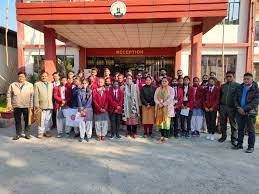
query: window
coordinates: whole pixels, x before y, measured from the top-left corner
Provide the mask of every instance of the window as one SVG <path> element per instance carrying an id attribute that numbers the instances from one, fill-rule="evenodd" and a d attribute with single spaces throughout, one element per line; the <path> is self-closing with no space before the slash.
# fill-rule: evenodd
<path id="1" fill-rule="evenodd" d="M 222 66 L 222 56 L 220 55 L 205 55 L 203 56 L 202 57 L 202 75 L 206 75 L 205 74 L 209 75 L 211 71 L 212 72 L 216 72 L 217 74 L 217 78 L 220 80 L 224 80 L 224 76 Z M 236 71 L 237 57 L 236 55 L 225 55 L 224 58 L 224 72 L 231 71 L 235 72 Z"/>
<path id="2" fill-rule="evenodd" d="M 239 24 L 239 18 L 240 4 L 240 0 L 229 0 L 229 4 L 228 15 L 225 19 L 225 24 Z"/>

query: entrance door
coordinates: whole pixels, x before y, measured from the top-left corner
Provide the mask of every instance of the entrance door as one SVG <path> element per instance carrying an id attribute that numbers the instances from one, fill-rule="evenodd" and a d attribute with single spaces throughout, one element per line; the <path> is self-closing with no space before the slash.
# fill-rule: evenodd
<path id="1" fill-rule="evenodd" d="M 161 67 L 165 68 L 170 76 L 174 75 L 174 58 L 172 57 L 152 57 L 138 56 L 134 56 L 132 57 L 88 57 L 88 66 L 87 68 L 97 67 L 99 71 L 99 76 L 102 76 L 105 68 L 110 68 L 111 72 L 114 76 L 115 72 L 118 72 L 124 74 L 129 70 L 133 71 L 133 75 L 140 71 L 142 72 L 147 71 L 155 78 L 159 77 L 158 76 L 159 70 Z"/>

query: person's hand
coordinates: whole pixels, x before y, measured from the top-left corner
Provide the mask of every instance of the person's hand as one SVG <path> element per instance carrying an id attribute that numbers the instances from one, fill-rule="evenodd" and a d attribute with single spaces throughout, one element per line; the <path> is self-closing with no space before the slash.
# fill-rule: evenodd
<path id="1" fill-rule="evenodd" d="M 160 103 L 159 106 L 161 108 L 164 106 L 163 103 Z"/>
<path id="2" fill-rule="evenodd" d="M 115 109 L 114 112 L 117 113 L 118 113 L 118 109 Z"/>
<path id="3" fill-rule="evenodd" d="M 147 108 L 150 108 L 150 104 L 147 104 Z"/>
<path id="4" fill-rule="evenodd" d="M 102 107 L 100 111 L 104 113 L 105 112 L 105 108 L 104 110 Z"/>
<path id="5" fill-rule="evenodd" d="M 117 109 L 121 109 L 121 106 L 117 106 Z"/>
<path id="6" fill-rule="evenodd" d="M 66 103 L 66 101 L 64 100 L 62 100 L 62 105 L 63 107 Z"/>
<path id="7" fill-rule="evenodd" d="M 244 110 L 240 107 L 239 106 L 238 111 L 241 115 L 245 115 L 245 114 Z"/>
<path id="8" fill-rule="evenodd" d="M 80 112 L 82 112 L 82 108 L 80 107 L 78 108 L 78 112 L 82 113 Z"/>
<path id="9" fill-rule="evenodd" d="M 212 112 L 213 110 L 213 108 L 210 108 L 209 111 Z"/>
<path id="10" fill-rule="evenodd" d="M 209 110 L 206 106 L 205 108 L 205 111 L 208 112 L 209 112 Z"/>

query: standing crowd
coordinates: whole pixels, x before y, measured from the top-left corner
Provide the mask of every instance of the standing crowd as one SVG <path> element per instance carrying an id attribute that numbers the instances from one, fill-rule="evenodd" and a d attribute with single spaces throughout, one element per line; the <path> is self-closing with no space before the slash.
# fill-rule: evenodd
<path id="1" fill-rule="evenodd" d="M 191 81 L 189 76 L 184 76 L 182 71 L 178 69 L 176 78 L 170 78 L 164 68 L 160 69 L 160 75 L 156 80 L 147 72 L 138 72 L 135 77 L 130 70 L 125 75 L 117 73 L 112 77 L 109 69 L 105 68 L 103 77 L 97 77 L 98 69 L 92 67 L 90 76 L 86 77 L 81 70 L 76 75 L 71 71 L 65 76 L 61 76 L 57 71 L 53 75 L 53 82 L 49 82 L 49 76 L 47 72 L 42 72 L 39 83 L 32 84 L 26 81 L 26 75 L 23 71 L 18 73 L 18 81 L 11 84 L 7 93 L 7 105 L 9 109 L 13 109 L 15 119 L 16 135 L 13 139 L 18 140 L 22 134 L 22 115 L 25 123 L 25 138 L 30 140 L 30 124 L 35 121 L 38 127 L 38 138 L 51 137 L 50 129 L 53 127 L 57 129 L 57 138 L 70 137 L 70 131 L 74 131 L 75 137 L 79 137 L 80 142 L 89 141 L 92 137 L 92 131 L 95 130 L 97 141 L 104 141 L 110 131 L 110 138 L 120 139 L 121 127 L 126 126 L 127 130 L 126 137 L 136 139 L 138 135 L 138 126 L 143 124 L 143 138 L 154 137 L 153 131 L 154 125 L 161 131 L 161 137 L 157 140 L 161 143 L 165 142 L 171 137 L 180 138 L 199 137 L 201 131 L 207 130 L 207 139 L 212 141 L 216 140 L 214 134 L 219 126 L 222 135 L 218 142 L 224 142 L 227 137 L 227 122 L 229 121 L 231 129 L 231 142 L 234 150 L 243 149 L 243 141 L 246 130 L 248 134 L 248 147 L 245 152 L 250 153 L 254 152 L 256 116 L 258 112 L 259 91 L 257 83 L 253 81 L 253 75 L 245 72 L 242 85 L 234 81 L 235 73 L 230 71 L 226 72 L 225 83 L 221 84 L 217 79 L 215 73 L 211 72 L 210 76 L 204 75 L 202 79 L 195 77 Z M 34 119 L 30 118 L 34 115 Z"/>

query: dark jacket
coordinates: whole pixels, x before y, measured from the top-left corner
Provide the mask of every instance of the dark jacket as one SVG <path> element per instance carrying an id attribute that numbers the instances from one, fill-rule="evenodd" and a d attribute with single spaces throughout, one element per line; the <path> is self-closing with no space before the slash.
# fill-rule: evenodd
<path id="1" fill-rule="evenodd" d="M 252 85 L 248 91 L 246 97 L 246 104 L 244 110 L 245 113 L 252 115 L 257 115 L 258 111 L 259 97 L 259 90 L 255 83 L 252 83 Z M 235 100 L 235 107 L 237 108 L 241 107 L 241 102 L 244 85 L 245 84 L 241 84 L 237 89 L 236 91 Z"/>
<path id="2" fill-rule="evenodd" d="M 235 82 L 227 82 L 225 83 L 221 86 L 220 99 L 220 105 L 224 105 L 229 107 L 234 108 L 234 103 L 235 93 L 237 89 L 237 88 L 241 85 Z"/>
<path id="3" fill-rule="evenodd" d="M 71 107 L 72 108 L 78 108 L 79 107 L 78 104 L 78 95 L 80 91 L 81 88 L 76 86 L 72 89 Z"/>
<path id="4" fill-rule="evenodd" d="M 79 90 L 77 98 L 78 106 L 79 107 L 88 108 L 92 108 L 92 90 L 88 88 L 87 89 L 83 89 L 83 88 Z"/>
<path id="5" fill-rule="evenodd" d="M 140 93 L 140 97 L 142 105 L 147 106 L 149 104 L 151 106 L 155 106 L 154 97 L 154 96 L 156 89 L 154 86 L 150 85 L 144 85 L 142 88 L 141 92 Z"/>

